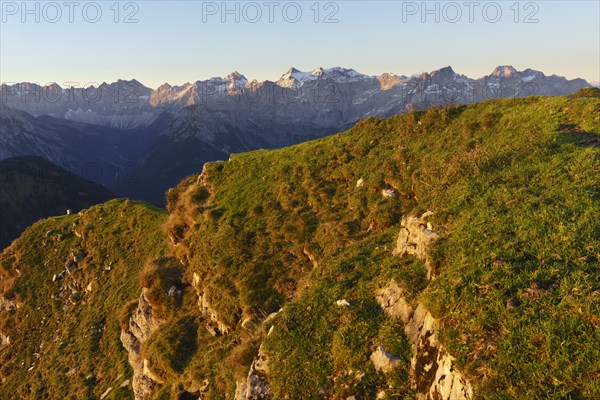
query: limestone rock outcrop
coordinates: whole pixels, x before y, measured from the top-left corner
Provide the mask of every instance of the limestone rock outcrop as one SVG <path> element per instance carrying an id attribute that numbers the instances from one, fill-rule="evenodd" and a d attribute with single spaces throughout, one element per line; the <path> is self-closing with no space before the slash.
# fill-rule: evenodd
<path id="1" fill-rule="evenodd" d="M 148 361 L 142 356 L 142 344 L 158 329 L 159 329 L 163 322 L 155 313 L 145 294 L 146 289 L 143 289 L 136 309 L 130 318 L 128 328 L 121 331 L 121 341 L 128 354 L 128 360 L 133 370 L 132 388 L 135 400 L 143 400 L 150 397 L 156 384 L 163 383 L 157 375 L 153 373 Z"/>
<path id="2" fill-rule="evenodd" d="M 466 400 L 472 398 L 472 386 L 467 380 L 455 367 L 454 359 L 437 340 L 438 323 L 421 303 L 415 309 L 408 303 L 403 290 L 395 281 L 391 281 L 385 288 L 379 290 L 376 295 L 378 303 L 389 316 L 403 320 L 405 332 L 411 344 L 412 352 L 411 368 L 418 400 Z"/>
<path id="3" fill-rule="evenodd" d="M 378 346 L 376 350 L 371 354 L 370 359 L 373 364 L 376 371 L 380 371 L 384 373 L 388 373 L 392 371 L 400 362 L 399 358 L 386 351 L 382 346 Z"/>
<path id="4" fill-rule="evenodd" d="M 261 344 L 258 353 L 251 366 L 246 380 L 238 381 L 234 400 L 270 400 L 272 396 L 271 388 L 268 379 L 269 368 L 268 365 L 268 357 Z"/>
<path id="5" fill-rule="evenodd" d="M 432 242 L 438 239 L 438 235 L 433 230 L 432 224 L 426 220 L 434 213 L 429 210 L 420 217 L 412 216 L 406 216 L 401 219 L 401 227 L 393 254 L 402 257 L 407 255 L 411 255 L 421 260 L 425 260 L 427 271 L 427 280 L 432 279 L 435 271 L 430 258 L 426 252 Z"/>
<path id="6" fill-rule="evenodd" d="M 272 397 L 271 387 L 268 379 L 269 373 L 269 357 L 262 343 L 259 348 L 258 353 L 251 365 L 250 369 L 246 378 L 237 382 L 237 385 L 234 400 L 270 400 Z M 263 325 L 272 321 L 282 310 L 281 308 L 279 311 L 269 314 L 263 321 Z M 273 324 L 266 335 L 269 336 L 275 328 Z"/>
<path id="7" fill-rule="evenodd" d="M 208 322 L 207 324 L 207 328 L 214 337 L 218 334 L 225 335 L 230 331 L 230 327 L 221 320 L 209 301 L 209 295 L 201 288 L 199 275 L 194 272 L 193 279 L 193 285 L 198 295 L 198 305 L 202 314 Z"/>

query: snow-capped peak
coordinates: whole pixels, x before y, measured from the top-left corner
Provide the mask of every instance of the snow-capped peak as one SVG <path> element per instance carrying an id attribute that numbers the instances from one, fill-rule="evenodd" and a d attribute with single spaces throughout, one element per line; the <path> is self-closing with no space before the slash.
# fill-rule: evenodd
<path id="1" fill-rule="evenodd" d="M 535 79 L 542 77 L 544 77 L 544 75 L 542 72 L 530 69 L 526 69 L 519 74 L 521 78 L 521 80 L 525 82 L 529 82 Z"/>
<path id="2" fill-rule="evenodd" d="M 229 82 L 228 89 L 231 90 L 241 90 L 247 85 L 248 81 L 245 76 L 236 71 L 234 71 L 228 75 L 223 79 L 228 82 Z"/>
<path id="3" fill-rule="evenodd" d="M 324 70 L 325 77 L 330 78 L 334 80 L 339 83 L 353 82 L 367 79 L 371 79 L 375 78 L 358 72 L 353 69 L 350 69 L 338 67 L 328 69 Z"/>
<path id="4" fill-rule="evenodd" d="M 374 79 L 374 77 L 358 73 L 358 72 L 352 69 L 348 69 L 337 67 L 326 69 L 320 67 L 310 72 L 302 72 L 295 68 L 290 68 L 277 82 L 278 85 L 282 87 L 295 88 L 301 87 L 304 83 L 319 79 L 330 79 L 338 83 L 345 83 L 358 81 L 368 79 Z"/>
<path id="5" fill-rule="evenodd" d="M 325 74 L 325 69 L 324 71 L 323 67 L 320 67 L 314 70 L 309 74 L 316 76 L 323 76 L 324 72 Z"/>
<path id="6" fill-rule="evenodd" d="M 292 66 L 276 83 L 282 87 L 293 88 L 297 88 L 302 86 L 306 82 L 316 79 L 316 76 L 311 73 L 307 72 L 302 72 Z"/>

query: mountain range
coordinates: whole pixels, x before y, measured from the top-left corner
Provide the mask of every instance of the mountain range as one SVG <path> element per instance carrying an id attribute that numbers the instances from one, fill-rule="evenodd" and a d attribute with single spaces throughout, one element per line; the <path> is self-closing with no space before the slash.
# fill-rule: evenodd
<path id="1" fill-rule="evenodd" d="M 386 117 L 436 105 L 468 103 L 499 97 L 524 97 L 530 95 L 565 95 L 590 85 L 582 79 L 569 80 L 529 69 L 518 71 L 510 66 L 498 66 L 491 74 L 475 80 L 457 73 L 450 67 L 411 76 L 388 74 L 369 76 L 347 68 L 320 68 L 304 73 L 292 67 L 276 81 L 250 81 L 236 71 L 226 76 L 177 86 L 165 84 L 153 90 L 135 80 L 115 82 L 88 88 L 63 88 L 57 85 L 40 86 L 32 83 L 3 84 L 0 88 L 2 103 L 0 122 L 0 158 L 35 154 L 106 186 L 120 195 L 164 205 L 164 192 L 184 177 L 200 169 L 205 162 L 226 159 L 231 154 L 262 148 L 278 148 L 332 134 L 349 128 L 362 118 L 373 116 Z"/>
<path id="2" fill-rule="evenodd" d="M 34 116 L 44 115 L 91 124 L 127 129 L 150 125 L 161 112 L 179 110 L 187 106 L 202 104 L 212 106 L 231 98 L 236 103 L 270 103 L 281 104 L 285 102 L 304 104 L 312 103 L 331 104 L 348 102 L 355 106 L 357 112 L 367 115 L 385 115 L 398 112 L 401 105 L 413 104 L 418 107 L 424 103 L 470 103 L 488 98 L 507 97 L 521 97 L 527 95 L 559 95 L 575 91 L 590 84 L 581 79 L 568 80 L 555 75 L 547 76 L 541 72 L 530 69 L 518 72 L 513 66 L 498 66 L 490 75 L 475 79 L 457 73 L 450 67 L 409 76 L 386 73 L 379 76 L 366 75 L 351 69 L 336 67 L 327 69 L 319 68 L 309 72 L 303 72 L 292 67 L 275 82 L 250 80 L 236 71 L 224 77 L 217 77 L 176 86 L 166 83 L 154 90 L 133 79 L 85 87 L 62 87 L 57 84 L 43 86 L 28 82 L 0 85 L 0 95 L 4 105 L 25 111 Z"/>

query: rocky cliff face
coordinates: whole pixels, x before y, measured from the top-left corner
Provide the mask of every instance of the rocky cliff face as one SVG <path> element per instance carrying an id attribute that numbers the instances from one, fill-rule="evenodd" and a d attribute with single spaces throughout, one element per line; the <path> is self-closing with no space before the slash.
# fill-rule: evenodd
<path id="1" fill-rule="evenodd" d="M 234 400 L 270 400 L 272 396 L 271 390 L 268 379 L 269 370 L 268 361 L 268 356 L 265 351 L 263 346 L 261 345 L 259 349 L 258 354 L 252 363 L 246 380 L 238 381 Z"/>
<path id="2" fill-rule="evenodd" d="M 432 224 L 426 220 L 434 213 L 430 212 L 426 212 L 421 217 L 407 216 L 402 219 L 400 231 L 393 254 L 402 257 L 407 255 L 411 255 L 421 260 L 425 260 L 427 271 L 427 279 L 432 280 L 435 271 L 430 258 L 427 254 L 427 248 L 433 242 L 438 239 L 438 235 L 432 231 Z"/>
<path id="3" fill-rule="evenodd" d="M 376 293 L 377 301 L 388 316 L 402 320 L 404 329 L 412 348 L 411 370 L 413 375 L 415 389 L 419 400 L 464 400 L 472 398 L 472 388 L 470 383 L 455 367 L 454 359 L 438 341 L 437 337 L 439 328 L 439 324 L 431 314 L 423 305 L 419 304 L 415 307 L 409 304 L 405 292 L 394 280 Z M 433 230 L 433 225 L 426 220 L 434 213 L 428 212 L 419 217 L 405 216 L 401 222 L 401 228 L 393 254 L 400 256 L 411 255 L 426 261 L 429 280 L 433 277 L 431 262 L 427 254 L 428 246 L 439 237 Z"/>
<path id="4" fill-rule="evenodd" d="M 413 355 L 411 362 L 411 366 L 417 398 L 421 400 L 460 400 L 472 398 L 472 386 L 463 375 L 454 367 L 454 359 L 437 340 L 438 323 L 428 311 L 420 303 L 415 309 L 407 303 L 403 289 L 396 282 L 392 281 L 377 293 L 377 301 L 390 317 L 402 319 L 404 326 L 405 332 L 411 344 Z"/>
<path id="5" fill-rule="evenodd" d="M 200 277 L 194 272 L 193 279 L 193 285 L 198 295 L 198 306 L 202 315 L 206 321 L 206 327 L 213 336 L 220 335 L 226 335 L 231 328 L 226 324 L 222 322 L 219 316 L 210 303 L 208 294 L 202 288 L 200 282 Z"/>
<path id="6" fill-rule="evenodd" d="M 250 369 L 246 378 L 236 382 L 236 390 L 234 400 L 270 400 L 273 395 L 269 379 L 270 370 L 269 365 L 270 359 L 263 342 L 260 346 L 257 354 L 252 363 Z M 272 313 L 262 321 L 263 325 L 273 321 L 283 309 L 280 309 L 279 311 Z M 274 326 L 271 327 L 267 334 L 267 338 L 272 333 Z"/>
<path id="7" fill-rule="evenodd" d="M 154 385 L 163 383 L 161 379 L 153 372 L 149 363 L 142 355 L 142 344 L 161 326 L 164 321 L 157 317 L 145 294 L 145 289 L 143 289 L 139 299 L 138 306 L 130 318 L 128 328 L 121 331 L 121 340 L 128 353 L 128 360 L 133 370 L 132 388 L 134 393 L 135 400 L 143 400 L 148 398 L 153 392 Z"/>

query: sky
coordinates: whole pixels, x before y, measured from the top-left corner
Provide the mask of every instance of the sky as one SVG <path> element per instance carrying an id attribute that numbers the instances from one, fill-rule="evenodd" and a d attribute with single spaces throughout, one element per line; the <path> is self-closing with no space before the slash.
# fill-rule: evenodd
<path id="1" fill-rule="evenodd" d="M 385 72 L 410 75 L 451 65 L 456 72 L 475 78 L 489 74 L 497 65 L 512 65 L 519 70 L 530 68 L 571 78 L 579 77 L 595 82 L 600 81 L 600 1 L 384 1 L 167 1 L 38 1 L 26 2 L 1 0 L 0 5 L 0 81 L 6 83 L 29 81 L 44 84 L 55 82 L 63 86 L 74 82 L 82 85 L 134 78 L 153 89 L 166 82 L 173 85 L 225 75 L 237 70 L 249 79 L 276 80 L 291 67 L 306 71 L 337 66 L 352 68 L 362 73 L 376 76 Z"/>

